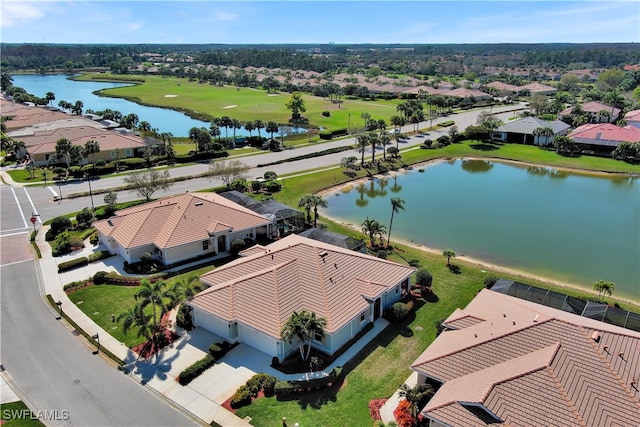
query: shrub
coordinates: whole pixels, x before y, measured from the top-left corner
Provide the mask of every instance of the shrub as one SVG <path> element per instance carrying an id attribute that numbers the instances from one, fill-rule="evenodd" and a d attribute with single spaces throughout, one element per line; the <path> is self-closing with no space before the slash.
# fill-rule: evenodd
<path id="1" fill-rule="evenodd" d="M 387 253 L 386 251 L 381 249 L 382 250 L 378 250 L 377 255 L 378 258 L 383 259 L 387 259 Z"/>
<path id="2" fill-rule="evenodd" d="M 52 254 L 54 257 L 63 255 L 71 251 L 70 236 L 68 232 L 63 232 L 56 236 L 52 244 Z"/>
<path id="3" fill-rule="evenodd" d="M 97 245 L 99 242 L 99 235 L 97 231 L 98 230 L 94 230 L 90 236 L 90 243 L 93 245 Z"/>
<path id="4" fill-rule="evenodd" d="M 108 273 L 105 271 L 99 271 L 95 273 L 93 277 L 93 283 L 96 284 L 102 284 L 106 283 L 106 277 Z"/>
<path id="5" fill-rule="evenodd" d="M 246 382 L 246 386 L 248 387 L 251 392 L 252 396 L 257 396 L 258 392 L 262 389 L 265 378 L 270 375 L 263 373 L 258 373 L 253 376 Z"/>
<path id="6" fill-rule="evenodd" d="M 320 139 L 327 140 L 333 139 L 332 138 L 332 132 L 328 131 L 320 131 L 319 134 Z"/>
<path id="7" fill-rule="evenodd" d="M 212 354 L 214 357 L 220 355 L 222 352 L 222 348 L 217 344 L 211 344 L 208 349 L 210 354 Z"/>
<path id="8" fill-rule="evenodd" d="M 391 321 L 395 322 L 399 322 L 405 319 L 409 313 L 409 309 L 405 303 L 401 302 L 397 302 L 391 306 L 388 311 L 388 316 Z"/>
<path id="9" fill-rule="evenodd" d="M 330 117 L 331 115 L 329 111 L 323 111 L 322 114 L 322 116 L 326 117 Z"/>
<path id="10" fill-rule="evenodd" d="M 247 191 L 249 189 L 249 185 L 246 179 L 242 178 L 237 178 L 239 179 L 236 179 L 230 183 L 230 189 L 233 190 L 243 193 Z"/>
<path id="11" fill-rule="evenodd" d="M 278 380 L 276 377 L 270 375 L 264 379 L 262 384 L 264 392 L 266 396 L 272 396 L 275 392 L 275 386 Z"/>
<path id="12" fill-rule="evenodd" d="M 437 140 L 439 144 L 445 146 L 450 144 L 450 140 L 449 136 L 445 135 L 441 135 L 443 136 L 438 137 Z"/>
<path id="13" fill-rule="evenodd" d="M 190 306 L 184 304 L 180 304 L 178 311 L 176 315 L 176 322 L 177 326 L 186 330 L 191 330 L 195 327 L 193 325 Z"/>
<path id="14" fill-rule="evenodd" d="M 250 389 L 245 385 L 241 385 L 237 390 L 233 396 L 231 397 L 230 404 L 232 408 L 236 409 L 250 404 L 252 395 Z"/>
<path id="15" fill-rule="evenodd" d="M 489 276 L 484 279 L 484 284 L 487 289 L 491 289 L 499 279 L 497 277 L 493 276 Z"/>
<path id="16" fill-rule="evenodd" d="M 211 355 L 206 355 L 205 357 L 195 362 L 195 363 L 188 367 L 179 374 L 179 382 L 181 385 L 185 385 L 189 383 L 203 373 L 207 369 L 215 364 L 215 358 Z"/>
<path id="17" fill-rule="evenodd" d="M 433 278 L 432 274 L 429 271 L 425 269 L 419 269 L 416 273 L 416 284 L 421 287 L 431 287 Z"/>
<path id="18" fill-rule="evenodd" d="M 81 212 L 76 215 L 77 228 L 82 229 L 86 229 L 90 227 L 92 222 L 95 220 L 94 212 L 91 208 L 85 207 Z"/>
<path id="19" fill-rule="evenodd" d="M 265 188 L 266 186 L 267 191 L 272 193 L 281 191 L 282 187 L 282 185 L 278 182 L 274 180 L 266 182 L 265 184 Z"/>
<path id="20" fill-rule="evenodd" d="M 277 179 L 277 173 L 273 171 L 266 171 L 263 176 L 263 178 L 267 181 L 271 181 Z"/>
<path id="21" fill-rule="evenodd" d="M 53 219 L 51 223 L 51 228 L 49 229 L 53 232 L 54 237 L 64 231 L 71 230 L 72 226 L 71 220 L 66 217 L 60 216 Z"/>
<path id="22" fill-rule="evenodd" d="M 437 126 L 442 127 L 447 127 L 451 126 L 455 124 L 455 121 L 451 120 L 447 120 L 449 121 L 444 121 L 438 124 Z"/>
<path id="23" fill-rule="evenodd" d="M 230 244 L 230 252 L 234 255 L 236 255 L 246 247 L 246 244 L 244 240 L 240 239 L 234 239 Z"/>
<path id="24" fill-rule="evenodd" d="M 60 263 L 58 266 L 58 272 L 61 272 L 87 265 L 89 261 L 87 257 L 79 257 L 81 258 L 77 258 L 64 262 Z"/>
<path id="25" fill-rule="evenodd" d="M 97 261 L 108 258 L 115 255 L 113 255 L 108 251 L 104 250 L 99 252 L 95 252 L 89 255 L 88 259 L 89 263 L 97 262 Z"/>
<path id="26" fill-rule="evenodd" d="M 50 229 L 46 232 L 45 236 L 45 240 L 49 242 L 55 240 L 56 236 L 56 233 L 51 229 Z"/>

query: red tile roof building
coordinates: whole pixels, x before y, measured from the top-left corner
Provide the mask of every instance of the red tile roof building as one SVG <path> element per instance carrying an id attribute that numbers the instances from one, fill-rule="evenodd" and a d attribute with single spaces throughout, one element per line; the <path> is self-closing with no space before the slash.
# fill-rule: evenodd
<path id="1" fill-rule="evenodd" d="M 94 226 L 98 231 L 100 241 L 107 246 L 112 253 L 121 255 L 128 262 L 138 262 L 143 253 L 148 252 L 165 264 L 170 264 L 204 255 L 215 255 L 228 254 L 231 242 L 236 239 L 247 239 L 254 240 L 260 236 L 270 236 L 272 221 L 215 193 L 188 193 L 180 195 L 168 197 L 119 211 L 109 219 L 95 222 Z"/>
<path id="2" fill-rule="evenodd" d="M 418 384 L 423 383 L 428 378 L 443 384 L 422 410 L 422 414 L 431 420 L 430 426 L 485 426 L 489 423 L 500 425 L 559 426 L 624 426 L 637 425 L 640 415 L 640 333 L 488 290 L 482 290 L 464 310 L 458 309 L 443 323 L 454 330 L 444 331 L 418 358 L 410 368 L 419 374 Z"/>
<path id="3" fill-rule="evenodd" d="M 621 142 L 636 142 L 640 141 L 640 128 L 633 126 L 626 126 L 622 127 L 607 123 L 601 123 L 599 124 L 587 124 L 580 126 L 571 132 L 568 136 L 578 144 L 593 146 L 600 146 L 614 148 Z"/>
<path id="4" fill-rule="evenodd" d="M 409 278 L 416 269 L 375 257 L 296 235 L 291 235 L 264 247 L 252 248 L 246 256 L 201 276 L 202 283 L 210 287 L 193 298 L 189 303 L 194 309 L 195 323 L 228 340 L 243 342 L 281 360 L 297 348 L 297 344 L 280 340 L 280 331 L 294 311 L 306 310 L 326 319 L 325 339 L 313 341 L 313 346 L 331 354 L 351 339 L 368 324 L 379 318 L 385 309 L 400 299 L 401 295 L 409 289 Z"/>

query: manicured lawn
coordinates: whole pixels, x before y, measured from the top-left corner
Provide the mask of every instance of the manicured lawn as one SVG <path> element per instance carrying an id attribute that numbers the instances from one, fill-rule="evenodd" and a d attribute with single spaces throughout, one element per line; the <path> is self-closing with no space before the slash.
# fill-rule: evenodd
<path id="1" fill-rule="evenodd" d="M 128 347 L 132 347 L 143 342 L 145 338 L 137 337 L 137 331 L 133 327 L 126 335 L 122 329 L 122 322 L 111 322 L 111 314 L 120 314 L 135 306 L 136 302 L 134 295 L 140 289 L 136 287 L 120 286 L 112 285 L 92 285 L 70 293 L 69 298 L 88 316 L 106 331 L 119 341 L 125 343 Z M 207 266 L 166 280 L 168 290 L 177 282 L 182 281 L 187 282 L 190 277 L 197 277 L 213 269 L 213 266 Z"/>
<path id="2" fill-rule="evenodd" d="M 284 107 L 291 94 L 285 92 L 269 94 L 261 89 L 239 88 L 229 86 L 219 87 L 190 81 L 185 78 L 154 76 L 134 76 L 138 79 L 144 79 L 144 83 L 133 86 L 103 90 L 102 94 L 135 100 L 147 105 L 169 108 L 185 112 L 195 117 L 208 121 L 213 117 L 229 116 L 243 121 L 260 119 L 266 122 L 272 120 L 285 125 L 292 114 Z M 368 101 L 343 99 L 340 108 L 329 100 L 304 93 L 303 97 L 307 111 L 303 115 L 309 119 L 310 125 L 330 129 L 346 128 L 350 124 L 354 126 L 363 126 L 361 114 L 366 111 L 375 119 L 385 119 L 388 123 L 391 116 L 397 114 L 396 107 L 401 100 L 388 100 Z M 91 80 L 97 77 L 102 80 L 112 77 L 109 73 L 84 75 L 81 79 Z M 332 116 L 326 117 L 322 115 L 322 111 L 329 111 Z M 114 80 L 122 80 L 122 76 L 114 76 Z M 268 136 L 263 128 L 261 136 Z M 171 98 L 165 95 L 178 95 Z"/>
<path id="3" fill-rule="evenodd" d="M 0 406 L 0 410 L 2 422 L 1 425 L 5 427 L 30 427 L 45 426 L 42 422 L 37 419 L 37 414 L 31 412 L 24 402 L 20 401 L 16 401 L 18 402 L 4 403 Z M 59 417 L 63 416 L 62 412 L 60 412 Z M 13 418 L 14 415 L 18 418 Z"/>

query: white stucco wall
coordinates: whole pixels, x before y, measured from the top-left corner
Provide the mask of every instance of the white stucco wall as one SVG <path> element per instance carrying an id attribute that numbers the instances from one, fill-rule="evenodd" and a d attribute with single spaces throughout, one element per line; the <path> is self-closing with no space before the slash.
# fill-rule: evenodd
<path id="1" fill-rule="evenodd" d="M 269 355 L 270 356 L 277 356 L 277 342 L 278 340 L 244 324 L 238 323 L 238 332 L 240 341 Z"/>
<path id="2" fill-rule="evenodd" d="M 192 318 L 194 325 L 203 328 L 222 338 L 230 340 L 228 334 L 229 327 L 227 322 L 217 317 L 203 311 L 197 307 L 193 307 Z"/>

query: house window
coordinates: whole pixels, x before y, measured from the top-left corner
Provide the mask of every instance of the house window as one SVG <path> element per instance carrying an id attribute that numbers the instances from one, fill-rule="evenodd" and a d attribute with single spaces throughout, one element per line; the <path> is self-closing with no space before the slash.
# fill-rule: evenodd
<path id="1" fill-rule="evenodd" d="M 398 285 L 395 289 L 395 293 L 398 294 L 400 289 L 400 288 Z"/>
<path id="2" fill-rule="evenodd" d="M 112 150 L 111 153 L 111 157 L 112 159 L 116 159 L 117 157 L 117 152 L 116 150 Z"/>
<path id="3" fill-rule="evenodd" d="M 314 339 L 315 341 L 322 342 L 323 340 L 323 334 L 319 333 L 320 332 L 315 332 Z"/>
<path id="4" fill-rule="evenodd" d="M 132 156 L 132 152 L 130 148 L 127 148 L 125 151 L 125 155 L 128 157 L 131 157 Z"/>
<path id="5" fill-rule="evenodd" d="M 364 322 L 365 320 L 365 312 L 363 312 L 360 316 L 360 323 Z"/>
<path id="6" fill-rule="evenodd" d="M 203 239 L 202 244 L 203 251 L 205 251 L 209 249 L 209 242 L 210 244 L 209 240 L 204 240 Z"/>

